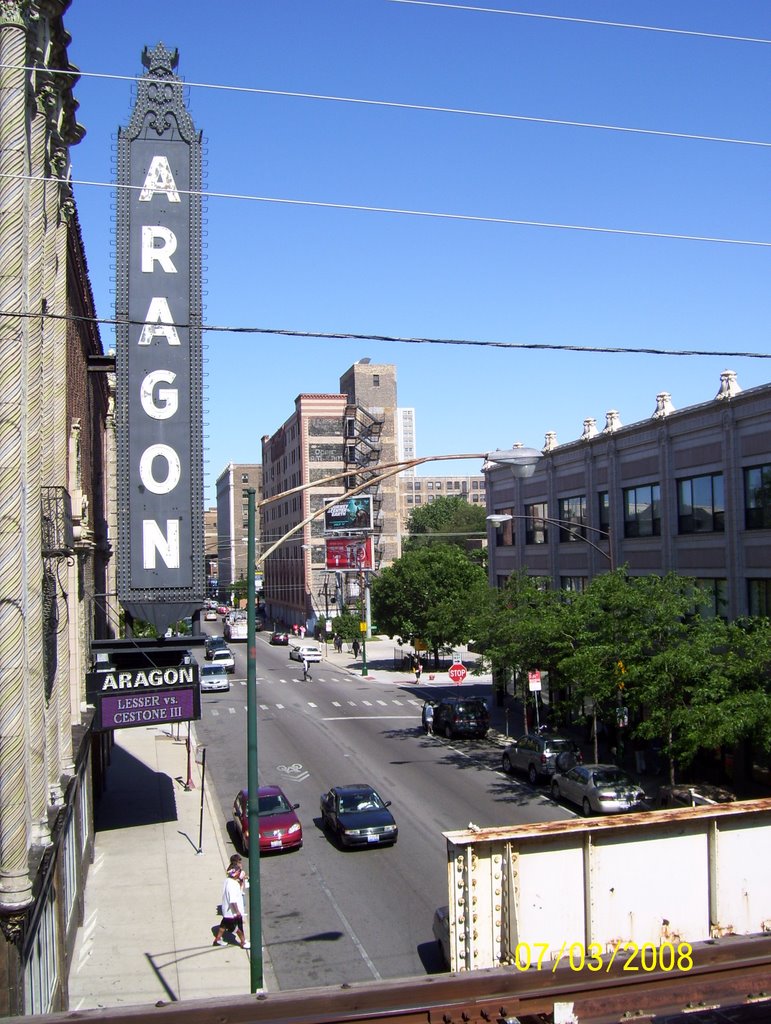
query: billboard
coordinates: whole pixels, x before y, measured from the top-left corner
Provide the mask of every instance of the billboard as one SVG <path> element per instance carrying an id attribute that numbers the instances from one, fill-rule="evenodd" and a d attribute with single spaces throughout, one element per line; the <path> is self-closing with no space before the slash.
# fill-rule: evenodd
<path id="1" fill-rule="evenodd" d="M 372 497 L 368 495 L 360 495 L 337 501 L 333 500 L 324 510 L 324 531 L 329 532 L 349 532 L 357 530 L 372 530 L 373 526 L 372 515 Z"/>
<path id="2" fill-rule="evenodd" d="M 372 546 L 372 537 L 361 537 L 334 538 L 326 540 L 326 568 L 333 570 L 349 570 L 360 571 L 373 569 Z"/>
<path id="3" fill-rule="evenodd" d="M 202 510 L 203 506 L 201 235 L 201 141 L 183 101 L 183 83 L 174 73 L 179 55 L 160 44 L 141 55 L 147 72 L 138 82 L 136 103 L 129 124 L 118 132 L 117 262 L 116 267 L 116 426 L 118 454 L 118 598 L 129 615 L 151 622 L 159 632 L 199 607 L 206 590 Z"/>

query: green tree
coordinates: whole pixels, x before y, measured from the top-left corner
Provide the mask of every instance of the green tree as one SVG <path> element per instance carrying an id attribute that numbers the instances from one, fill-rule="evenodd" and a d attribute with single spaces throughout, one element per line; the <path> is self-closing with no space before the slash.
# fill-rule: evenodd
<path id="1" fill-rule="evenodd" d="M 570 637 L 565 630 L 566 622 L 563 593 L 540 587 L 536 580 L 522 572 L 513 574 L 501 590 L 489 592 L 487 601 L 480 601 L 472 621 L 473 636 L 486 666 L 490 667 L 499 686 L 514 673 L 524 679 L 524 673 L 533 669 L 548 671 L 556 692 L 559 663 L 568 649 Z M 523 695 L 527 701 L 529 692 L 523 685 Z"/>
<path id="2" fill-rule="evenodd" d="M 452 545 L 438 544 L 408 551 L 376 577 L 372 584 L 372 602 L 374 616 L 381 630 L 389 635 L 411 636 L 425 641 L 437 661 L 440 646 L 463 643 L 470 638 L 470 614 L 476 603 L 484 600 L 487 589 L 485 573 L 477 566 L 472 564 L 460 549 Z"/>
<path id="3" fill-rule="evenodd" d="M 408 536 L 403 543 L 403 552 L 439 542 L 453 544 L 466 551 L 470 559 L 486 568 L 486 510 L 484 506 L 470 503 L 459 496 L 442 496 L 427 504 L 414 508 L 410 514 L 407 525 Z"/>

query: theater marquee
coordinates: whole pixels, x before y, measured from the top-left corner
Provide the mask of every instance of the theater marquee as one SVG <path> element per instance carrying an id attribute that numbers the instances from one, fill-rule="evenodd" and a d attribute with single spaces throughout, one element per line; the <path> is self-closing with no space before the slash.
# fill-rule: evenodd
<path id="1" fill-rule="evenodd" d="M 150 621 L 159 632 L 199 608 L 205 595 L 201 389 L 201 139 L 183 102 L 183 83 L 174 73 L 179 55 L 160 44 L 141 56 L 148 73 L 138 83 L 137 100 L 129 125 L 118 132 L 117 261 L 116 265 L 118 492 L 118 597 L 131 617 Z"/>
<path id="2" fill-rule="evenodd" d="M 94 730 L 99 731 L 110 729 L 182 722 L 200 719 L 200 694 L 198 666 L 191 658 L 190 663 L 175 666 L 115 667 L 102 671 L 88 673 L 86 677 L 87 701 L 95 707 Z"/>

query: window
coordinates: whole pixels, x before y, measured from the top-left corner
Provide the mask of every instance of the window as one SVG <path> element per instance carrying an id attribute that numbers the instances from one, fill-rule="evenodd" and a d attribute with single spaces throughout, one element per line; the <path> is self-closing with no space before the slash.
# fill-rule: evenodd
<path id="1" fill-rule="evenodd" d="M 497 524 L 495 531 L 495 540 L 496 546 L 513 546 L 514 542 L 514 522 L 513 518 Z M 507 515 L 511 516 L 513 513 L 513 508 L 502 508 L 496 512 L 496 515 Z"/>
<path id="2" fill-rule="evenodd" d="M 471 486 L 472 486 L 472 490 L 478 490 L 479 488 L 479 481 L 475 480 L 473 480 Z"/>
<path id="3" fill-rule="evenodd" d="M 427 489 L 429 490 L 433 490 L 434 485 L 433 481 L 427 481 Z"/>
<path id="4" fill-rule="evenodd" d="M 766 529 L 771 528 L 771 465 L 766 465 L 744 469 L 745 499 L 745 529 Z"/>
<path id="5" fill-rule="evenodd" d="M 411 504 L 413 503 L 413 499 L 412 495 L 408 495 L 406 498 L 406 502 L 407 504 Z"/>
<path id="6" fill-rule="evenodd" d="M 560 577 L 560 586 L 563 591 L 578 593 L 582 593 L 584 591 L 587 584 L 587 578 L 582 576 L 567 576 L 563 577 Z"/>
<path id="7" fill-rule="evenodd" d="M 242 473 L 241 476 L 241 482 L 244 483 L 249 483 L 249 477 L 248 473 Z"/>
<path id="8" fill-rule="evenodd" d="M 421 481 L 417 480 L 414 483 L 414 490 L 417 491 L 421 490 L 421 485 L 422 487 Z"/>
<path id="9" fill-rule="evenodd" d="M 651 536 L 660 536 L 661 531 L 660 510 L 660 484 L 649 484 L 624 490 L 624 536 L 629 538 Z"/>
<path id="10" fill-rule="evenodd" d="M 748 582 L 748 595 L 749 615 L 757 617 L 767 617 L 771 616 L 771 579 L 750 579 Z"/>
<path id="11" fill-rule="evenodd" d="M 678 480 L 678 533 L 685 534 L 707 532 L 722 532 L 724 528 L 723 474 L 715 474 Z"/>
<path id="12" fill-rule="evenodd" d="M 712 579 L 703 578 L 694 580 L 696 584 L 710 604 L 700 609 L 703 618 L 721 617 L 726 619 L 728 602 L 727 589 L 727 580 L 718 578 Z"/>
<path id="13" fill-rule="evenodd" d="M 415 498 L 415 505 L 422 504 L 422 498 L 420 495 L 416 495 Z"/>
<path id="14" fill-rule="evenodd" d="M 608 534 L 610 526 L 609 501 L 609 494 L 606 490 L 598 493 L 598 514 L 599 528 Z"/>
<path id="15" fill-rule="evenodd" d="M 559 542 L 572 542 L 584 540 L 587 534 L 584 528 L 586 517 L 586 496 L 575 496 L 567 498 L 560 499 L 558 503 L 558 520 L 568 525 L 560 525 L 559 532 Z"/>
<path id="16" fill-rule="evenodd" d="M 435 486 L 437 490 L 441 490 L 442 488 L 442 483 L 441 481 L 437 481 Z"/>
<path id="17" fill-rule="evenodd" d="M 380 375 L 378 374 L 373 374 L 373 387 L 379 387 L 380 385 Z"/>
<path id="18" fill-rule="evenodd" d="M 526 544 L 543 544 L 547 542 L 548 534 L 547 525 L 544 519 L 548 518 L 548 507 L 547 503 L 537 503 L 525 506 L 526 524 Z"/>

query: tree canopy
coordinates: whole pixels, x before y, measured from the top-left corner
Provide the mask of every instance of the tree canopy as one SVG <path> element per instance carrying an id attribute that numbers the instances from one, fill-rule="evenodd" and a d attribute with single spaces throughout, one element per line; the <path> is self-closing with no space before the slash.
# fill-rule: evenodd
<path id="1" fill-rule="evenodd" d="M 381 630 L 392 636 L 397 635 L 422 639 L 437 657 L 440 646 L 464 643 L 471 637 L 469 609 L 487 598 L 487 583 L 484 571 L 472 563 L 460 549 L 452 545 L 438 544 L 407 551 L 373 580 L 372 587 L 373 614 Z"/>

